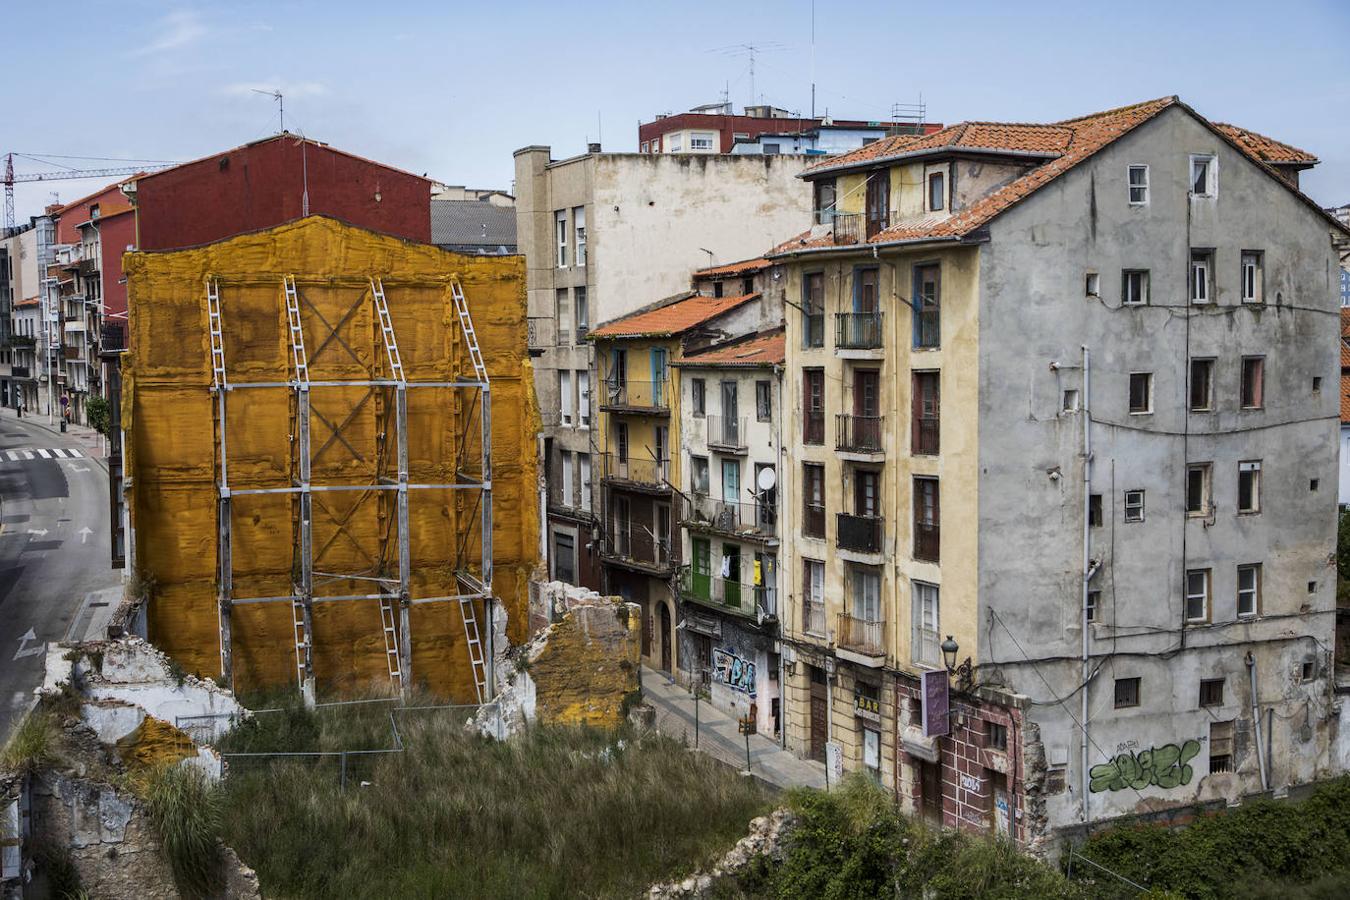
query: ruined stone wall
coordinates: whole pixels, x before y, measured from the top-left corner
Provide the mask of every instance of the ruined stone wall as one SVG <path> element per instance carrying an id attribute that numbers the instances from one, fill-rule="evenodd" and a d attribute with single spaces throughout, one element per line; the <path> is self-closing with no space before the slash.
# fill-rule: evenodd
<path id="1" fill-rule="evenodd" d="M 536 714 L 541 723 L 614 727 L 623 720 L 625 699 L 639 689 L 640 613 L 635 604 L 625 603 L 615 598 L 600 598 L 589 603 L 577 605 L 549 629 L 542 650 L 529 663 L 528 676 L 534 682 Z"/>

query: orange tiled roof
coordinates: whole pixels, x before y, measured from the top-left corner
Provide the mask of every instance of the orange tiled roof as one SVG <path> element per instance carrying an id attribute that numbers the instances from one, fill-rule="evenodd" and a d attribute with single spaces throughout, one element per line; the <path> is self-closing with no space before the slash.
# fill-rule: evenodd
<path id="1" fill-rule="evenodd" d="M 687 355 L 676 361 L 674 365 L 699 366 L 736 367 L 770 366 L 783 363 L 785 358 L 785 336 L 782 328 L 763 332 L 744 339 L 733 340 L 694 354 Z"/>
<path id="2" fill-rule="evenodd" d="M 1350 374 L 1350 343 L 1342 338 L 1340 349 L 1340 364 L 1343 372 Z"/>
<path id="3" fill-rule="evenodd" d="M 1320 162 L 1316 156 L 1300 149 L 1252 131 L 1234 125 L 1223 123 L 1213 123 L 1214 127 L 1249 153 L 1264 162 L 1274 165 L 1286 164 L 1314 165 Z"/>
<path id="4" fill-rule="evenodd" d="M 35 307 L 39 305 L 39 298 L 30 298 L 23 300 L 17 301 L 12 304 L 13 308 L 24 308 Z"/>
<path id="5" fill-rule="evenodd" d="M 1054 157 L 951 215 L 931 214 L 899 222 L 866 240 L 865 244 L 912 240 L 952 240 L 964 238 L 1041 187 L 1169 107 L 1182 104 L 1178 97 L 1170 96 L 1047 125 L 963 123 L 926 136 L 901 136 L 888 138 L 805 170 L 806 174 L 899 157 L 922 149 L 983 147 L 1046 154 Z M 831 234 L 812 229 L 780 245 L 765 255 L 769 257 L 805 249 L 835 246 Z M 1276 145 L 1291 154 L 1303 152 L 1245 131 L 1252 139 L 1245 142 L 1220 131 L 1261 164 L 1266 162 L 1259 153 L 1275 153 Z M 1253 141 L 1257 138 L 1266 142 L 1259 151 Z M 841 250 L 858 245 L 839 245 Z"/>
<path id="6" fill-rule="evenodd" d="M 696 270 L 694 274 L 695 279 L 715 278 L 731 276 L 751 272 L 757 272 L 771 265 L 770 261 L 762 257 Z"/>
<path id="7" fill-rule="evenodd" d="M 759 297 L 759 292 L 745 295 L 719 298 L 701 295 L 682 295 L 673 301 L 614 320 L 591 331 L 588 336 L 594 338 L 665 337 L 679 334 Z"/>
<path id="8" fill-rule="evenodd" d="M 1341 377 L 1340 412 L 1341 423 L 1350 424 L 1350 375 L 1344 374 Z M 1342 351 L 1343 363 L 1343 371 L 1345 371 L 1344 366 L 1344 361 L 1345 349 L 1343 345 Z"/>
<path id="9" fill-rule="evenodd" d="M 1343 338 L 1350 337 L 1350 307 L 1341 307 L 1340 312 L 1341 329 L 1340 333 Z"/>

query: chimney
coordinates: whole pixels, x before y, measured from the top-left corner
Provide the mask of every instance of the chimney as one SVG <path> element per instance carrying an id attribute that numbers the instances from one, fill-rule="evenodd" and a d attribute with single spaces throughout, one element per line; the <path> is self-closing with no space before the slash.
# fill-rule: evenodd
<path id="1" fill-rule="evenodd" d="M 601 144 L 597 142 L 587 143 L 587 153 L 592 154 L 597 154 L 601 152 Z"/>

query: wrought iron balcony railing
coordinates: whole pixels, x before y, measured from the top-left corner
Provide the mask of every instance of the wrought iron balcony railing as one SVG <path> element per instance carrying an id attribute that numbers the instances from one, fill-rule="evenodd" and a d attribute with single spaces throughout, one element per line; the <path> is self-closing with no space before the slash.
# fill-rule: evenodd
<path id="1" fill-rule="evenodd" d="M 603 454 L 604 478 L 624 481 L 652 487 L 668 487 L 670 471 L 670 459 L 655 460 L 650 458 L 629 457 L 622 459 L 612 453 Z"/>
<path id="2" fill-rule="evenodd" d="M 599 404 L 602 409 L 623 412 L 623 411 L 646 410 L 669 413 L 669 380 L 649 381 L 639 381 L 631 380 L 619 381 L 608 379 L 599 384 Z"/>
<path id="3" fill-rule="evenodd" d="M 840 549 L 869 553 L 880 553 L 882 549 L 884 529 L 884 518 L 873 516 L 860 516 L 844 513 L 837 513 L 837 544 Z"/>
<path id="4" fill-rule="evenodd" d="M 884 633 L 884 621 L 861 618 L 842 612 L 838 618 L 838 632 L 836 636 L 836 646 L 867 656 L 885 656 Z"/>
<path id="5" fill-rule="evenodd" d="M 689 494 L 683 506 L 684 513 L 682 524 L 713 529 L 729 533 L 768 536 L 776 535 L 777 515 L 776 507 L 769 503 L 723 501 L 698 494 Z"/>
<path id="6" fill-rule="evenodd" d="M 707 443 L 710 448 L 728 450 L 737 452 L 746 450 L 746 419 L 742 418 L 708 415 L 706 419 L 707 435 Z"/>
<path id="7" fill-rule="evenodd" d="M 834 346 L 838 349 L 875 349 L 883 346 L 883 312 L 847 312 L 835 314 L 836 333 Z"/>
<path id="8" fill-rule="evenodd" d="M 836 449 L 840 451 L 878 453 L 883 451 L 882 440 L 884 418 L 880 416 L 862 416 L 846 414 L 837 414 L 836 419 L 837 436 Z"/>

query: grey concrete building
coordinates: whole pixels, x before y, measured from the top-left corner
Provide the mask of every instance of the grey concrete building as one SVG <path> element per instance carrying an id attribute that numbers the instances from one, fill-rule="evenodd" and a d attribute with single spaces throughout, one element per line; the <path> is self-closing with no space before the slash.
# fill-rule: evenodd
<path id="1" fill-rule="evenodd" d="M 586 154 L 555 161 L 548 146 L 525 147 L 515 153 L 515 183 L 518 248 L 526 256 L 531 356 L 542 417 L 541 549 L 553 578 L 600 589 L 599 447 L 592 390 L 596 383 L 595 355 L 586 335 L 593 324 L 608 321 L 689 289 L 691 273 L 696 269 L 750 257 L 796 229 L 810 211 L 810 188 L 797 177 L 809 160 L 802 156 L 743 157 L 726 155 L 682 156 L 605 153 L 592 144 Z"/>
<path id="2" fill-rule="evenodd" d="M 781 569 L 791 578 L 781 596 L 787 743 L 806 756 L 837 745 L 846 768 L 871 768 L 911 811 L 960 828 L 996 830 L 1038 848 L 1087 823 L 1282 790 L 1344 771 L 1347 740 L 1334 674 L 1337 435 L 1337 259 L 1330 236 L 1345 229 L 1297 190 L 1298 175 L 1315 157 L 1252 132 L 1209 122 L 1174 96 L 1048 125 L 965 122 L 930 136 L 889 138 L 804 172 L 817 191 L 817 225 L 769 256 L 783 268 L 782 289 L 802 310 L 787 314 L 784 411 L 798 426 L 784 437 Z M 955 675 L 950 702 L 928 688 Z"/>

